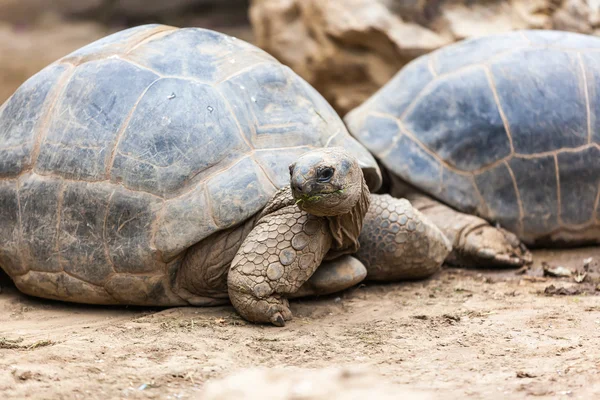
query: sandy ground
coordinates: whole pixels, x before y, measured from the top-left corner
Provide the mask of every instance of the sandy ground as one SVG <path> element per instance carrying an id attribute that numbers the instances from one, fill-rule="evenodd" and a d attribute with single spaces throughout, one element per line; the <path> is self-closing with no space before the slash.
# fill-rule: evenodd
<path id="1" fill-rule="evenodd" d="M 365 284 L 336 296 L 293 302 L 292 309 L 296 318 L 284 328 L 247 324 L 237 316 L 231 307 L 155 309 L 109 308 L 67 304 L 25 297 L 5 280 L 0 298 L 0 392 L 3 398 L 103 399 L 110 398 L 202 398 L 207 385 L 220 388 L 218 379 L 233 379 L 233 385 L 257 394 L 259 383 L 251 367 L 290 368 L 287 376 L 298 377 L 305 371 L 318 377 L 323 367 L 353 368 L 359 366 L 378 377 L 373 381 L 396 386 L 398 396 L 404 389 L 412 392 L 404 398 L 489 398 L 591 399 L 600 396 L 600 301 L 592 271 L 583 283 L 575 283 L 573 278 L 543 277 L 541 262 L 582 270 L 583 260 L 590 257 L 600 261 L 600 247 L 572 251 L 536 252 L 536 264 L 526 273 L 461 270 L 448 268 L 427 281 L 383 285 Z M 278 398 L 301 399 L 314 398 L 286 392 L 274 383 L 278 378 L 267 376 L 264 387 L 280 394 Z M 230 377 L 235 373 L 251 374 L 238 381 Z M 360 379 L 360 374 L 344 378 L 350 382 Z M 242 398 L 221 394 L 213 398 Z"/>

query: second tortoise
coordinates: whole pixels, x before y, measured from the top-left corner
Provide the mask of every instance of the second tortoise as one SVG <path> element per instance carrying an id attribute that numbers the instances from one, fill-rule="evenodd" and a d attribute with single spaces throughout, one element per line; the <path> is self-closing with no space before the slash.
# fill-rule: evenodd
<path id="1" fill-rule="evenodd" d="M 392 194 L 406 197 L 441 228 L 459 251 L 475 247 L 479 255 L 490 262 L 520 264 L 529 257 L 519 243 L 519 239 L 529 246 L 573 246 L 600 243 L 600 38 L 580 34 L 546 30 L 529 30 L 486 36 L 462 41 L 418 58 L 406 66 L 389 82 L 362 105 L 349 113 L 344 118 L 350 131 L 380 162 L 390 179 Z M 488 222 L 502 226 L 499 230 L 490 229 Z M 460 263 L 469 263 L 466 256 Z"/>

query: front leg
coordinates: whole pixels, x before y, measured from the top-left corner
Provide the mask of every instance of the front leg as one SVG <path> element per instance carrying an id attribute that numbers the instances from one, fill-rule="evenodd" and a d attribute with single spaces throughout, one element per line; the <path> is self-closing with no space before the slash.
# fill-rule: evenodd
<path id="1" fill-rule="evenodd" d="M 262 217 L 244 241 L 233 261 L 228 276 L 228 290 L 231 302 L 242 317 L 253 322 L 270 322 L 277 326 L 284 326 L 286 320 L 292 319 L 287 297 L 297 291 L 313 274 L 331 247 L 331 236 L 326 219 L 308 214 L 295 206 L 287 206 Z"/>
<path id="2" fill-rule="evenodd" d="M 450 243 L 443 233 L 427 218 L 416 209 L 405 199 L 394 198 L 389 195 L 376 195 L 372 194 L 369 209 L 366 215 L 361 233 L 359 237 L 360 248 L 355 256 L 367 267 L 367 280 L 390 281 L 426 278 L 438 271 L 452 248 Z"/>

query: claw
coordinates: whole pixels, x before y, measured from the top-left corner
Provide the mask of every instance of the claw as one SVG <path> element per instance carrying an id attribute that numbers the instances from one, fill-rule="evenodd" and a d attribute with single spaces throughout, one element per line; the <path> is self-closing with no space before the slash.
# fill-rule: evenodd
<path id="1" fill-rule="evenodd" d="M 289 304 L 288 300 L 277 295 L 271 295 L 264 298 L 258 298 L 249 290 L 240 290 L 234 286 L 229 286 L 229 291 L 230 299 L 233 305 L 243 318 L 251 322 L 264 323 L 271 323 L 276 326 L 280 327 L 284 327 L 287 320 L 292 320 L 292 313 L 289 308 Z"/>
<path id="2" fill-rule="evenodd" d="M 282 313 L 275 313 L 271 318 L 271 323 L 276 326 L 279 327 L 284 327 L 285 325 L 285 320 L 281 314 Z"/>
<path id="3" fill-rule="evenodd" d="M 531 263 L 533 258 L 531 253 L 520 241 L 516 235 L 501 228 L 493 227 L 489 225 L 483 225 L 469 232 L 461 241 L 462 245 L 458 246 L 457 253 L 454 259 L 448 261 L 459 266 L 466 266 L 483 267 L 488 266 L 511 267 L 521 267 Z"/>
<path id="4" fill-rule="evenodd" d="M 492 259 L 496 257 L 496 252 L 493 250 L 488 248 L 484 248 L 477 251 L 477 254 L 480 258 L 485 259 Z"/>

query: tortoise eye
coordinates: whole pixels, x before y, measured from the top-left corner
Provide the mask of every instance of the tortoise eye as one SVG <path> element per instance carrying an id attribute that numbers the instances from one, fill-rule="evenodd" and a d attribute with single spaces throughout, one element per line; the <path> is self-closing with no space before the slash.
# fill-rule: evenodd
<path id="1" fill-rule="evenodd" d="M 328 167 L 326 168 L 320 169 L 317 174 L 317 181 L 321 183 L 325 183 L 330 181 L 333 176 L 335 171 L 334 168 Z"/>

